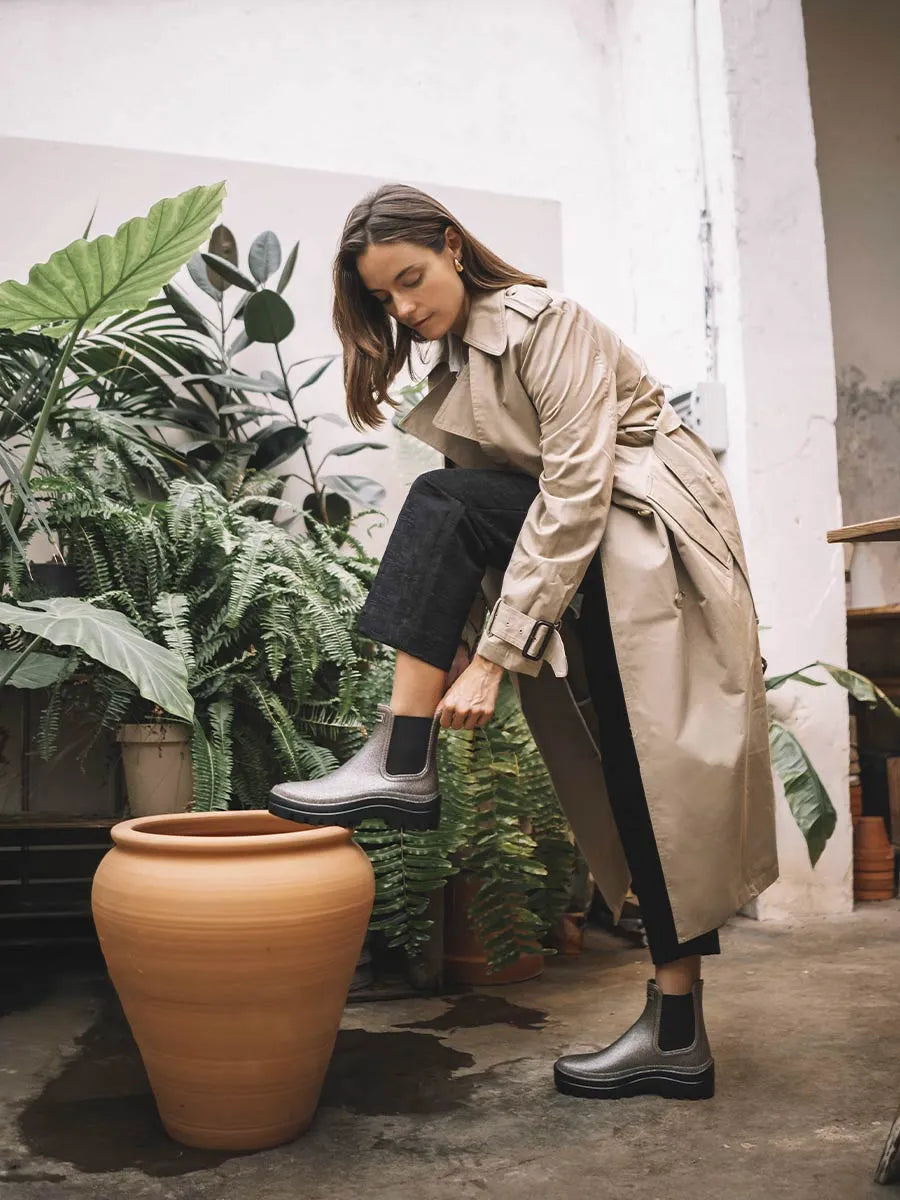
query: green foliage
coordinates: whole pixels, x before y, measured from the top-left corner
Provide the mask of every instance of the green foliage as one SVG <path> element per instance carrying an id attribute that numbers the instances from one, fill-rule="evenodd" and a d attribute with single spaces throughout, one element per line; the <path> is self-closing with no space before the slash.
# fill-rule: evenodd
<path id="1" fill-rule="evenodd" d="M 329 528 L 317 525 L 313 536 L 299 537 L 246 511 L 266 499 L 258 494 L 229 501 L 212 485 L 178 482 L 165 501 L 143 502 L 103 493 L 71 476 L 60 489 L 52 477 L 38 481 L 51 525 L 62 534 L 84 598 L 99 608 L 122 612 L 147 637 L 182 660 L 196 709 L 192 746 L 196 808 L 263 807 L 274 781 L 322 776 L 345 757 L 359 723 L 354 697 L 367 662 L 362 638 L 352 632 L 377 564 L 346 534 L 340 551 Z M 160 717 L 128 680 L 81 660 L 76 679 L 64 678 L 55 684 L 39 730 L 39 747 L 46 757 L 55 750 L 61 704 L 76 682 L 90 687 L 99 730 L 121 723 Z"/>
<path id="2" fill-rule="evenodd" d="M 808 755 L 794 734 L 780 722 L 769 717 L 769 738 L 772 763 L 784 786 L 785 796 L 792 814 L 805 839 L 811 865 L 815 866 L 836 826 L 836 812 L 826 788 Z M 810 677 L 805 672 L 820 666 L 858 701 L 874 708 L 880 703 L 885 704 L 895 716 L 900 717 L 900 710 L 881 689 L 865 676 L 852 670 L 817 660 L 801 668 L 764 680 L 767 692 L 773 691 L 792 681 L 815 687 L 825 686 L 825 682 Z"/>
<path id="3" fill-rule="evenodd" d="M 437 763 L 442 795 L 442 820 L 438 830 L 419 832 L 387 829 L 382 822 L 364 822 L 354 836 L 370 857 L 376 873 L 376 899 L 370 928 L 384 932 L 390 946 L 403 946 L 411 956 L 423 949 L 433 922 L 426 914 L 430 896 L 461 868 L 483 881 L 470 909 L 474 927 L 483 940 L 491 970 L 497 970 L 537 944 L 566 906 L 575 862 L 575 850 L 552 784 L 525 720 L 508 676 L 504 676 L 494 717 L 485 727 L 473 731 L 444 729 L 439 734 Z M 381 667 L 371 678 L 389 683 Z"/>

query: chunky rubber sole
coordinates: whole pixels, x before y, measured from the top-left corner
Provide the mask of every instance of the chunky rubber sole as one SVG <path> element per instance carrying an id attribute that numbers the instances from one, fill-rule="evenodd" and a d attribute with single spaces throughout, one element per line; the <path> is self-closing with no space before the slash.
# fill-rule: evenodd
<path id="1" fill-rule="evenodd" d="M 611 1080 L 587 1080 L 570 1076 L 554 1067 L 554 1079 L 557 1090 L 563 1093 L 580 1097 L 614 1099 L 646 1094 L 652 1094 L 673 1099 L 695 1100 L 712 1098 L 715 1090 L 715 1064 L 711 1065 L 694 1075 L 663 1068 L 650 1068 L 622 1074 Z"/>
<path id="2" fill-rule="evenodd" d="M 415 830 L 425 830 L 436 829 L 440 822 L 440 796 L 428 803 L 372 798 L 362 798 L 348 802 L 343 806 L 325 808 L 314 803 L 306 805 L 302 801 L 290 800 L 280 796 L 273 789 L 268 800 L 268 810 L 275 815 L 303 824 L 354 827 L 366 819 L 381 819 L 391 827 Z"/>

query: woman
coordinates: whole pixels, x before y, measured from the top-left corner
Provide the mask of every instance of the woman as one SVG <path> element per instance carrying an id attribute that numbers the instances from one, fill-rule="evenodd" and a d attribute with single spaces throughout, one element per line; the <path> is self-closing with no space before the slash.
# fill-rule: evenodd
<path id="1" fill-rule="evenodd" d="M 270 811 L 301 822 L 353 825 L 372 815 L 406 827 L 433 828 L 440 812 L 435 750 L 439 727 L 476 729 L 492 717 L 504 668 L 510 671 L 531 731 L 598 886 L 617 917 L 631 881 L 639 899 L 655 971 L 642 1015 L 617 1041 L 595 1053 L 566 1055 L 555 1063 L 555 1085 L 569 1094 L 611 1098 L 643 1092 L 689 1099 L 713 1095 L 714 1067 L 702 1015 L 701 956 L 719 953 L 718 925 L 777 878 L 772 783 L 757 624 L 741 537 L 728 488 L 710 448 L 681 422 L 639 357 L 584 307 L 498 258 L 433 198 L 412 187 L 386 184 L 365 198 L 347 218 L 334 267 L 334 323 L 344 348 L 345 383 L 350 421 L 360 430 L 381 424 L 391 382 L 416 345 L 436 344 L 428 394 L 399 424 L 443 453 L 445 465 L 414 480 L 359 618 L 360 633 L 398 649 L 390 704 L 379 704 L 375 728 L 361 751 L 323 779 L 283 783 L 271 790 Z"/>

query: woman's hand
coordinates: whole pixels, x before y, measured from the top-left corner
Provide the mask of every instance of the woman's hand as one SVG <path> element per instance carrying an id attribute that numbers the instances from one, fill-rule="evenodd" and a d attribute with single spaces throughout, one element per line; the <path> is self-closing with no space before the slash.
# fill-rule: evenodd
<path id="1" fill-rule="evenodd" d="M 448 677 L 453 681 L 437 705 L 436 713 L 440 715 L 441 727 L 457 729 L 473 729 L 482 727 L 490 720 L 494 713 L 504 668 L 476 653 L 471 662 L 456 676 L 452 673 L 460 655 L 459 649 Z"/>

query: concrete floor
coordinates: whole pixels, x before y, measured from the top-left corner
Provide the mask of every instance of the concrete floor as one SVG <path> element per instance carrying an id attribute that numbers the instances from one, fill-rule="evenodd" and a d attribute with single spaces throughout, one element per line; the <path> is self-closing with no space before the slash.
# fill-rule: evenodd
<path id="1" fill-rule="evenodd" d="M 6 1015 L 0 1018 L 0 1196 L 5 1200 L 397 1200 L 581 1198 L 656 1200 L 857 1199 L 900 1195 L 900 1187 L 875 1185 L 871 1178 L 900 1100 L 899 954 L 900 901 L 864 906 L 851 916 L 789 927 L 736 919 L 723 932 L 723 956 L 707 963 L 706 1015 L 717 1066 L 717 1095 L 708 1102 L 672 1102 L 650 1097 L 601 1102 L 561 1096 L 552 1087 L 552 1062 L 559 1054 L 604 1045 L 631 1023 L 642 1007 L 647 956 L 591 929 L 588 950 L 581 958 L 550 960 L 540 980 L 435 998 L 348 1005 L 315 1122 L 304 1136 L 277 1150 L 236 1156 L 187 1150 L 168 1139 L 158 1121 L 138 1057 L 115 999 L 101 973 L 69 970 L 50 977 L 6 972 Z"/>

